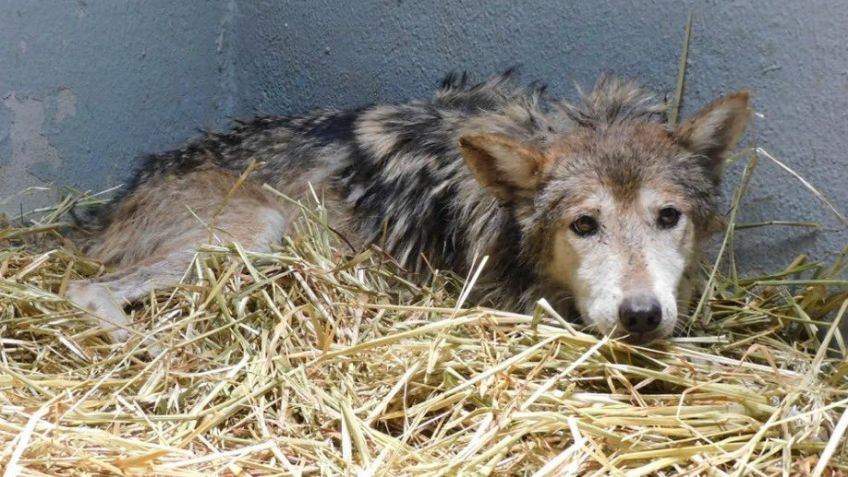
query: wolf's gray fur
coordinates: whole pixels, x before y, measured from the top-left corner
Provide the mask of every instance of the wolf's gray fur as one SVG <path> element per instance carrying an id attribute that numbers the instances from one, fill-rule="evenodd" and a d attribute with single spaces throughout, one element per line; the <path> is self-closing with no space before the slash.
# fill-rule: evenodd
<path id="1" fill-rule="evenodd" d="M 98 215 L 101 229 L 89 250 L 92 255 L 122 269 L 94 284 L 78 283 L 71 296 L 96 313 L 114 315 L 114 307 L 97 305 L 104 288 L 114 292 L 116 280 L 131 284 L 118 298 L 131 300 L 161 283 L 153 276 L 167 268 L 179 270 L 191 250 L 203 241 L 197 211 L 187 215 L 168 193 L 180 194 L 183 203 L 208 213 L 228 195 L 228 208 L 245 207 L 229 221 L 218 219 L 216 225 L 236 239 L 262 249 L 285 233 L 290 212 L 257 186 L 263 182 L 293 197 L 304 192 L 308 183 L 327 196 L 335 225 L 356 244 L 378 243 L 414 272 L 426 272 L 427 264 L 464 274 L 483 254 L 491 257 L 477 288 L 477 298 L 521 310 L 542 296 L 565 307 L 576 292 L 567 277 L 552 277 L 550 265 L 565 218 L 594 187 L 606 188 L 618 200 L 632 200 L 645 183 L 676 196 L 692 219 L 693 234 L 699 242 L 715 214 L 721 160 L 740 132 L 733 112 L 701 122 L 716 129 L 711 133 L 693 122 L 675 130 L 664 124 L 663 105 L 633 83 L 606 77 L 576 104 L 546 100 L 542 88 L 526 90 L 513 85 L 509 72 L 470 86 L 465 76 L 449 75 L 433 99 L 394 105 L 375 105 L 347 111 L 323 108 L 301 116 L 260 118 L 241 124 L 228 133 L 211 133 L 181 149 L 147 157 L 129 187 Z M 228 189 L 252 161 L 263 163 L 237 194 Z M 144 274 L 132 275 L 141 261 L 149 265 Z M 251 228 L 249 236 L 238 230 Z"/>

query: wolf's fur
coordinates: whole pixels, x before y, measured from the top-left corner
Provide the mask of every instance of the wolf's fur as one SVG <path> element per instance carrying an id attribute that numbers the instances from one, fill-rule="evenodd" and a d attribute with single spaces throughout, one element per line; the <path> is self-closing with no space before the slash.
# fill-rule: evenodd
<path id="1" fill-rule="evenodd" d="M 676 302 L 684 294 L 699 245 L 715 215 L 721 161 L 742 132 L 749 100 L 744 92 L 718 101 L 676 130 L 663 123 L 662 106 L 631 82 L 603 78 L 581 104 L 545 103 L 541 89 L 527 91 L 513 86 L 507 73 L 470 87 L 464 76 L 450 75 L 432 100 L 396 105 L 377 105 L 349 111 L 322 109 L 297 117 L 269 117 L 242 124 L 227 134 L 211 134 L 181 149 L 147 158 L 129 188 L 97 217 L 101 227 L 88 253 L 118 269 L 94 282 L 76 282 L 68 296 L 109 323 L 128 326 L 116 302 L 131 301 L 168 282 L 178 281 L 200 243 L 238 241 L 248 248 L 264 250 L 283 236 L 294 211 L 261 189 L 262 182 L 296 198 L 311 185 L 328 200 L 332 223 L 352 242 L 362 245 L 377 242 L 415 273 L 427 271 L 427 264 L 465 274 L 479 256 L 491 257 L 477 288 L 477 299 L 521 310 L 543 296 L 564 309 L 574 300 L 585 321 L 605 332 L 613 331 L 620 299 L 636 289 L 661 295 L 663 322 L 660 332 L 645 338 L 668 335 L 677 318 Z M 680 227 L 659 234 L 654 225 L 657 208 L 673 203 L 683 214 Z M 596 238 L 576 237 L 568 227 L 580 214 L 591 214 L 602 223 Z M 253 160 L 264 164 L 242 184 L 237 178 Z"/>

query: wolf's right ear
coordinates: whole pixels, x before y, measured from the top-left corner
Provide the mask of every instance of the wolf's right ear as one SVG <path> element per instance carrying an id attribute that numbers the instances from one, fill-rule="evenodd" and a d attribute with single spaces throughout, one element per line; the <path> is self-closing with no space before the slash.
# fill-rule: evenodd
<path id="1" fill-rule="evenodd" d="M 460 151 L 474 177 L 501 202 L 512 202 L 519 199 L 532 197 L 550 169 L 551 161 L 542 151 L 522 143 L 502 134 L 476 134 L 461 136 L 460 141 Z"/>
<path id="2" fill-rule="evenodd" d="M 677 128 L 676 135 L 686 148 L 694 152 L 710 158 L 713 162 L 716 172 L 720 174 L 725 160 L 728 153 L 733 150 L 745 129 L 750 116 L 750 93 L 744 90 L 727 95 L 716 100 L 683 123 Z"/>

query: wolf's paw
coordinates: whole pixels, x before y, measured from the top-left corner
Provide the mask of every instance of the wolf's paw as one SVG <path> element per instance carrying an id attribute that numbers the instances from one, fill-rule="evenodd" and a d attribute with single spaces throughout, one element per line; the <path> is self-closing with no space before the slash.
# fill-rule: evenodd
<path id="1" fill-rule="evenodd" d="M 132 337 L 131 324 L 121 306 L 117 303 L 116 299 L 104 285 L 80 281 L 71 283 L 66 293 L 67 299 L 88 312 L 97 320 L 101 328 L 105 330 L 113 341 L 118 344 L 125 344 Z M 143 346 L 152 359 L 156 357 L 164 351 L 153 339 L 145 338 Z"/>
<path id="2" fill-rule="evenodd" d="M 106 331 L 116 343 L 125 343 L 130 337 L 129 322 L 121 307 L 117 304 L 107 288 L 100 285 L 83 282 L 74 282 L 69 285 L 66 295 L 69 300 L 79 307 L 87 311 L 96 318 L 101 327 Z"/>

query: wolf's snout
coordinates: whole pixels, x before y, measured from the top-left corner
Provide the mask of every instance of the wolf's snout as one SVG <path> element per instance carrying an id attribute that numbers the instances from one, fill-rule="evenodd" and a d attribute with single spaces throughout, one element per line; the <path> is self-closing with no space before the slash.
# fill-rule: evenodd
<path id="1" fill-rule="evenodd" d="M 642 334 L 651 332 L 657 329 L 662 319 L 662 311 L 661 306 L 657 298 L 652 295 L 644 294 L 639 294 L 624 299 L 619 308 L 619 319 L 625 330 L 629 332 Z"/>

